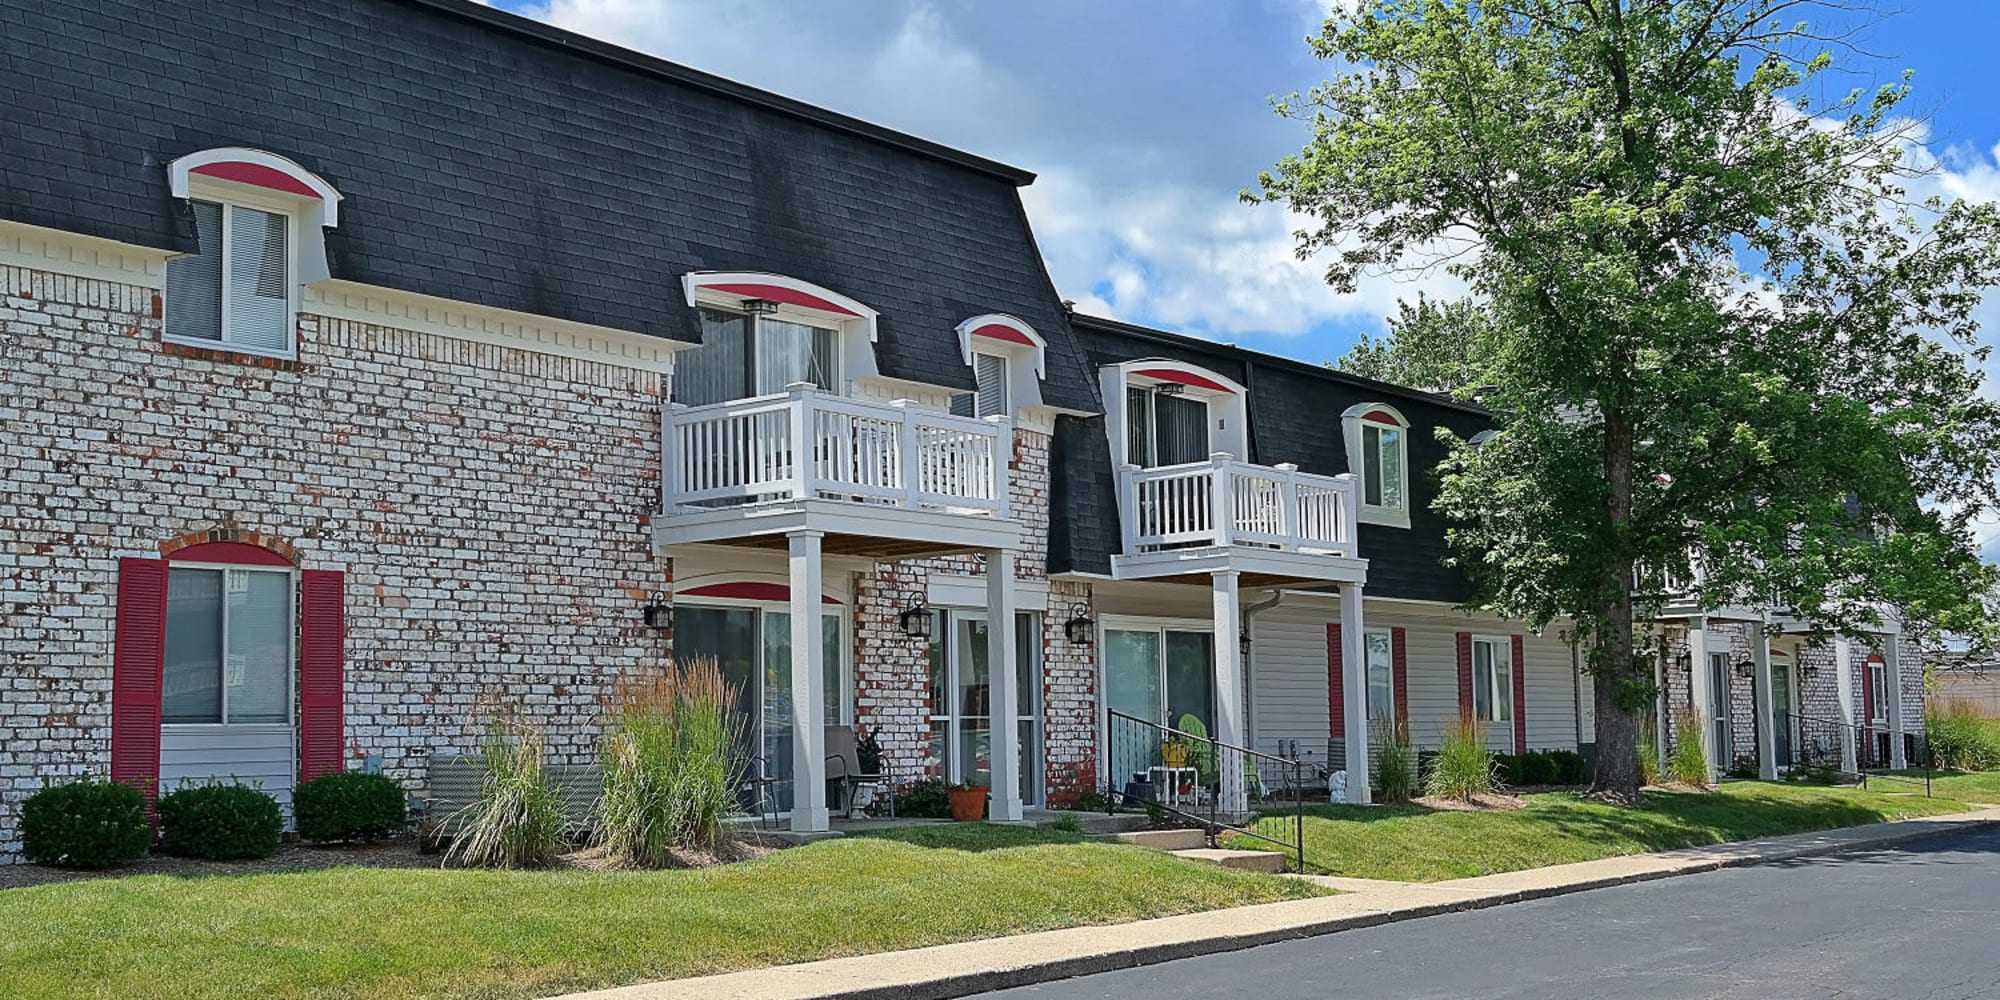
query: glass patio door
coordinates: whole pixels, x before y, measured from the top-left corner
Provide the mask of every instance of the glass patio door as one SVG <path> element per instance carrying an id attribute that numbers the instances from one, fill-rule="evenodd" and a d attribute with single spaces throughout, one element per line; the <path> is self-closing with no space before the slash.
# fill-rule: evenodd
<path id="1" fill-rule="evenodd" d="M 675 609 L 675 648 L 681 659 L 715 658 L 725 679 L 735 691 L 739 721 L 737 750 L 746 760 L 761 756 L 766 772 L 777 781 L 771 792 L 779 812 L 790 811 L 794 796 L 790 613 L 749 607 L 699 607 L 683 605 Z M 822 616 L 825 668 L 824 712 L 827 724 L 837 724 L 845 717 L 840 617 L 837 613 Z M 755 811 L 758 803 L 748 797 L 741 804 L 746 811 Z"/>
<path id="2" fill-rule="evenodd" d="M 1157 725 L 1214 736 L 1213 636 L 1210 632 L 1159 627 L 1107 628 L 1104 634 L 1105 701 L 1108 709 Z M 1148 736 L 1135 738 L 1131 733 L 1115 733 L 1106 754 L 1110 773 L 1118 787 L 1161 763 L 1159 741 Z M 1130 729 L 1129 723 L 1113 729 Z"/>
<path id="3" fill-rule="evenodd" d="M 1792 689 L 1789 664 L 1773 664 L 1770 672 L 1772 687 L 1772 718 L 1769 722 L 1773 736 L 1776 760 L 1780 766 L 1788 766 L 1792 759 Z"/>
<path id="4" fill-rule="evenodd" d="M 981 612 L 934 611 L 930 662 L 931 746 L 946 781 L 991 787 L 992 706 L 988 622 Z M 1031 613 L 1016 614 L 1017 751 L 1020 792 L 1024 804 L 1038 804 L 1041 756 L 1040 741 L 1040 651 L 1039 618 Z"/>

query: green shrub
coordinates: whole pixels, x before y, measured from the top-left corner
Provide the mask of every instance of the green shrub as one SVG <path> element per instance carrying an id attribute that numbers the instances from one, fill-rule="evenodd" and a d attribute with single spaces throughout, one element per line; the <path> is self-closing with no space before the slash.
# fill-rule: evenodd
<path id="1" fill-rule="evenodd" d="M 1979 771 L 2000 769 L 2000 722 L 1982 718 L 1970 704 L 1962 701 L 1953 701 L 1934 708 L 1926 716 L 1926 737 L 1937 768 L 1959 771 Z"/>
<path id="2" fill-rule="evenodd" d="M 1433 768 L 1425 781 L 1425 792 L 1431 796 L 1469 800 L 1476 796 L 1494 792 L 1496 788 L 1495 764 L 1487 749 L 1485 728 L 1469 717 L 1463 717 L 1445 729 Z"/>
<path id="3" fill-rule="evenodd" d="M 895 812 L 898 818 L 950 818 L 951 814 L 946 784 L 942 780 L 928 779 L 909 784 L 895 795 Z M 1102 808 L 1101 797 L 1097 805 Z"/>
<path id="4" fill-rule="evenodd" d="M 610 714 L 601 745 L 603 790 L 596 809 L 595 840 L 617 861 L 643 867 L 663 867 L 673 862 L 676 850 L 717 851 L 728 837 L 727 818 L 735 808 L 740 764 L 733 751 L 738 728 L 737 693 L 713 658 L 699 658 L 659 673 L 623 678 L 614 689 Z"/>
<path id="5" fill-rule="evenodd" d="M 1491 757 L 1495 774 L 1505 785 L 1514 786 L 1522 784 L 1521 773 L 1522 762 L 1519 755 L 1508 753 L 1492 753 Z"/>
<path id="6" fill-rule="evenodd" d="M 1546 751 L 1530 751 L 1519 755 L 1520 786 L 1546 786 L 1559 784 L 1556 764 Z"/>
<path id="7" fill-rule="evenodd" d="M 129 785 L 86 777 L 62 784 L 48 784 L 23 802 L 19 824 L 24 858 L 39 864 L 95 869 L 108 867 L 138 859 L 145 854 L 151 839 L 143 795 Z"/>
<path id="8" fill-rule="evenodd" d="M 483 770 L 480 798 L 459 811 L 459 829 L 447 857 L 472 865 L 523 868 L 546 867 L 564 852 L 568 827 L 560 792 L 544 770 L 545 735 L 541 727 L 511 708 L 495 704 L 479 744 Z"/>
<path id="9" fill-rule="evenodd" d="M 284 822 L 276 799 L 259 789 L 237 784 L 210 784 L 183 787 L 161 797 L 157 804 L 161 849 L 165 854 L 211 860 L 263 859 L 276 852 Z"/>
<path id="10" fill-rule="evenodd" d="M 1084 829 L 1078 816 L 1072 812 L 1063 812 L 1057 816 L 1051 827 L 1056 831 L 1071 834 L 1080 834 Z"/>
<path id="11" fill-rule="evenodd" d="M 1417 792 L 1416 753 L 1410 739 L 1407 725 L 1400 722 L 1393 725 L 1377 721 L 1372 727 L 1371 738 L 1376 747 L 1375 776 L 1376 797 L 1379 801 L 1393 803 L 1406 802 L 1415 797 Z"/>
<path id="12" fill-rule="evenodd" d="M 1103 794 L 1093 788 L 1080 791 L 1075 795 L 1073 807 L 1076 812 L 1107 812 L 1107 803 Z"/>
<path id="13" fill-rule="evenodd" d="M 302 783 L 295 788 L 293 795 L 294 818 L 300 838 L 313 843 L 358 842 L 378 841 L 393 836 L 404 828 L 407 815 L 405 792 L 395 781 L 379 774 L 343 771 L 330 773 Z"/>
<path id="14" fill-rule="evenodd" d="M 1572 750 L 1555 750 L 1546 752 L 1552 769 L 1551 783 L 1568 786 L 1584 785 L 1590 781 L 1590 769 L 1588 760 L 1579 752 Z"/>
<path id="15" fill-rule="evenodd" d="M 1682 714 L 1676 722 L 1675 741 L 1666 763 L 1666 777 L 1674 783 L 1692 787 L 1706 787 L 1710 779 L 1704 751 L 1705 729 L 1699 716 L 1689 712 Z"/>

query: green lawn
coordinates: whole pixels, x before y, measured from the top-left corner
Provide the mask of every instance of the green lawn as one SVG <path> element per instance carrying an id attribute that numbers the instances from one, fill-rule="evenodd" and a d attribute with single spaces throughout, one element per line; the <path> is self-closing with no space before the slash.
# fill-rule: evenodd
<path id="1" fill-rule="evenodd" d="M 1933 794 L 1966 802 L 1993 805 L 2000 805 L 2000 770 L 1971 773 L 1956 773 L 1935 777 L 1933 781 Z M 1877 782 L 1876 786 L 1885 789 L 1895 787 L 1887 783 Z M 1922 772 L 1916 772 L 1912 776 L 1921 780 Z"/>
<path id="2" fill-rule="evenodd" d="M 148 876 L 0 890 L 0 997 L 522 997 L 1079 925 L 1101 924 L 1312 895 L 1318 890 L 1293 880 L 1228 871 L 1139 848 L 1093 843 L 1053 832 L 962 824 L 827 841 L 718 869 L 636 873 L 443 871 L 340 868 L 299 873 L 195 878 Z"/>
<path id="3" fill-rule="evenodd" d="M 1515 811 L 1439 812 L 1414 806 L 1309 806 L 1305 823 L 1307 863 L 1313 868 L 1334 875 L 1404 881 L 1437 881 L 1617 856 L 1877 822 L 1890 819 L 1965 811 L 1965 803 L 1949 798 L 1925 798 L 1913 787 L 1879 782 L 1869 790 L 1757 782 L 1729 782 L 1713 793 L 1647 793 L 1643 807 L 1624 809 L 1589 801 L 1568 792 L 1527 796 L 1527 807 Z M 1266 832 L 1288 839 L 1293 825 L 1289 816 L 1263 819 Z M 1237 838 L 1231 846 L 1279 849 L 1247 838 Z"/>

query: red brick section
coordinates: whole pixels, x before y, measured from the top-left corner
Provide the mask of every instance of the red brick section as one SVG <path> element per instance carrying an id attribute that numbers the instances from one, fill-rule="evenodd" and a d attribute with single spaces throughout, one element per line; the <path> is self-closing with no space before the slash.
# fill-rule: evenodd
<path id="1" fill-rule="evenodd" d="M 1391 630 L 1392 640 L 1392 681 L 1395 717 L 1400 725 L 1407 726 L 1409 718 L 1408 697 L 1408 678 L 1406 632 L 1405 628 L 1397 627 Z"/>
<path id="2" fill-rule="evenodd" d="M 160 543 L 159 550 L 163 557 L 172 557 L 194 547 L 229 543 L 252 546 L 280 556 L 286 562 L 294 565 L 298 564 L 298 554 L 292 545 L 282 539 L 260 532 L 231 525 L 225 525 L 181 535 Z M 246 559 L 233 559 L 228 561 L 255 561 Z"/>
<path id="3" fill-rule="evenodd" d="M 1456 635 L 1459 706 L 1460 717 L 1464 719 L 1472 719 L 1474 711 L 1472 638 L 1470 633 L 1461 632 Z"/>
<path id="4" fill-rule="evenodd" d="M 1524 753 L 1527 749 L 1527 723 L 1525 713 L 1525 673 L 1524 636 L 1514 635 L 1512 639 L 1512 688 L 1513 704 L 1512 709 L 1515 753 Z"/>
<path id="5" fill-rule="evenodd" d="M 125 558 L 119 561 L 112 677 L 111 779 L 139 788 L 150 805 L 155 800 L 159 776 L 164 645 L 167 591 L 167 564 L 159 559 Z"/>
<path id="6" fill-rule="evenodd" d="M 1342 625 L 1330 622 L 1327 626 L 1327 670 L 1329 687 L 1330 734 L 1335 739 L 1344 739 L 1344 698 Z"/>

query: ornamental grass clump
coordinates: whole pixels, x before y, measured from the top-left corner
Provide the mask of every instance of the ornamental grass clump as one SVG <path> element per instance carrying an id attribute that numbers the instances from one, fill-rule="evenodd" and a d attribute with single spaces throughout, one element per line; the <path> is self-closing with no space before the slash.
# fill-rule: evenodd
<path id="1" fill-rule="evenodd" d="M 1943 704 L 1926 716 L 1926 738 L 1937 768 L 1956 771 L 1982 771 L 2000 769 L 2000 721 L 1983 718 L 1971 704 L 1962 700 L 1953 700 Z"/>
<path id="2" fill-rule="evenodd" d="M 488 708 L 488 720 L 479 743 L 482 774 L 480 796 L 454 816 L 458 830 L 446 859 L 474 866 L 514 868 L 539 868 L 554 863 L 567 847 L 568 822 L 564 812 L 561 792 L 545 770 L 546 737 L 542 727 L 513 708 L 496 703 Z"/>
<path id="3" fill-rule="evenodd" d="M 618 681 L 611 693 L 601 751 L 604 790 L 596 808 L 595 840 L 614 860 L 639 867 L 664 867 L 674 863 L 678 851 L 718 852 L 729 838 L 725 820 L 735 808 L 739 769 L 734 750 L 740 722 L 736 709 L 736 693 L 712 658 L 698 658 L 660 672 L 629 675 Z"/>
<path id="4" fill-rule="evenodd" d="M 1653 727 L 1649 726 L 1641 730 L 1637 741 L 1636 750 L 1638 757 L 1638 770 L 1641 785 L 1657 785 L 1661 778 L 1660 756 L 1658 742 Z"/>
<path id="5" fill-rule="evenodd" d="M 1424 784 L 1427 796 L 1470 801 L 1479 796 L 1493 794 L 1498 788 L 1494 762 L 1488 751 L 1486 729 L 1469 716 L 1463 716 L 1444 729 L 1438 751 Z"/>
<path id="6" fill-rule="evenodd" d="M 1376 747 L 1375 780 L 1379 801 L 1391 803 L 1408 802 L 1417 795 L 1416 752 L 1410 738 L 1407 724 L 1399 720 L 1393 723 L 1378 720 L 1371 727 L 1371 740 Z"/>
<path id="7" fill-rule="evenodd" d="M 1666 761 L 1666 776 L 1672 783 L 1697 788 L 1705 788 L 1709 783 L 1709 772 L 1704 749 L 1704 727 L 1699 716 L 1692 712 L 1682 712 L 1675 721 L 1675 741 Z"/>

